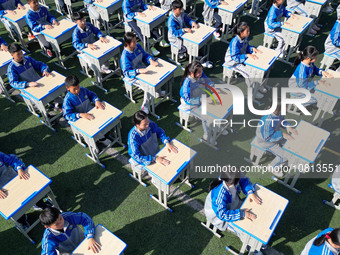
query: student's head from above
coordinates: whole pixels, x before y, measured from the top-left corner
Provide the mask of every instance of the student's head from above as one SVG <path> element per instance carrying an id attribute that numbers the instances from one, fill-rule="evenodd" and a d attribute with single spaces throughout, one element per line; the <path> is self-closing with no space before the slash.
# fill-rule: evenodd
<path id="1" fill-rule="evenodd" d="M 33 11 L 37 11 L 39 8 L 39 4 L 38 0 L 27 0 L 27 2 L 30 7 Z"/>
<path id="2" fill-rule="evenodd" d="M 294 62 L 294 65 L 298 66 L 301 62 L 305 62 L 303 63 L 310 65 L 311 63 L 315 63 L 317 60 L 319 52 L 318 51 L 314 46 L 308 46 L 301 52 L 299 52 Z"/>
<path id="3" fill-rule="evenodd" d="M 133 117 L 133 122 L 136 127 L 141 131 L 145 131 L 149 126 L 150 121 L 149 120 L 148 116 L 144 111 L 140 110 L 135 113 Z"/>
<path id="4" fill-rule="evenodd" d="M 177 17 L 178 17 L 182 14 L 184 10 L 183 9 L 183 2 L 180 0 L 174 0 L 171 5 L 172 11 L 173 9 L 173 14 Z"/>
<path id="5" fill-rule="evenodd" d="M 78 12 L 74 12 L 72 17 L 74 21 L 80 28 L 84 30 L 86 27 L 86 19 L 83 14 L 84 13 Z"/>
<path id="6" fill-rule="evenodd" d="M 314 240 L 313 245 L 317 246 L 321 246 L 322 245 L 327 241 L 332 247 L 336 249 L 340 249 L 340 228 L 335 228 L 330 232 L 326 234 L 322 235 L 318 238 Z"/>
<path id="7" fill-rule="evenodd" d="M 46 207 L 40 215 L 39 218 L 42 225 L 46 228 L 50 228 L 56 230 L 58 230 L 63 229 L 64 225 L 64 220 L 60 212 L 57 208 L 53 207 Z"/>
<path id="8" fill-rule="evenodd" d="M 240 22 L 234 26 L 232 31 L 233 35 L 233 36 L 238 35 L 241 39 L 245 39 L 245 38 L 249 37 L 250 33 L 250 29 L 248 24 L 245 22 Z"/>
<path id="9" fill-rule="evenodd" d="M 183 81 L 186 77 L 190 77 L 194 79 L 197 79 L 201 78 L 203 71 L 203 67 L 201 63 L 199 61 L 195 60 L 187 65 L 184 71 L 183 77 Z"/>
<path id="10" fill-rule="evenodd" d="M 137 38 L 135 33 L 131 32 L 128 32 L 124 34 L 124 45 L 128 50 L 133 51 L 134 51 L 137 46 Z"/>
<path id="11" fill-rule="evenodd" d="M 80 83 L 77 77 L 78 76 L 72 75 L 68 75 L 65 80 L 65 84 L 66 88 L 71 94 L 78 95 L 80 91 Z"/>
<path id="12" fill-rule="evenodd" d="M 12 56 L 14 61 L 19 62 L 23 61 L 24 55 L 22 50 L 20 46 L 21 45 L 15 44 L 17 43 L 13 43 L 8 46 L 8 50 L 11 55 Z"/>
<path id="13" fill-rule="evenodd" d="M 233 170 L 222 172 L 221 176 L 217 179 L 211 182 L 210 186 L 209 187 L 209 191 L 210 191 L 221 184 L 223 182 L 229 187 L 234 185 L 234 186 L 238 184 L 240 180 L 241 176 L 241 173 L 239 169 L 238 169 L 235 171 Z"/>
<path id="14" fill-rule="evenodd" d="M 277 6 L 281 6 L 285 1 L 286 0 L 272 0 L 273 4 L 275 4 Z"/>

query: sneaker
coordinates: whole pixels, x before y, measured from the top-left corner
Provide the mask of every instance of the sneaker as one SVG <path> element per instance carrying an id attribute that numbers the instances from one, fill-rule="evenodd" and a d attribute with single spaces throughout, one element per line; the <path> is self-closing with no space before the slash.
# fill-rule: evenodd
<path id="1" fill-rule="evenodd" d="M 143 111 L 147 114 L 149 114 L 149 107 L 147 103 L 146 102 L 143 106 L 142 104 L 141 110 Z"/>
<path id="2" fill-rule="evenodd" d="M 331 6 L 327 6 L 327 7 L 323 9 L 323 13 L 324 12 L 329 14 L 333 12 L 334 10 Z"/>
<path id="3" fill-rule="evenodd" d="M 262 85 L 259 89 L 259 92 L 263 93 L 267 93 L 267 89 L 263 86 Z"/>
<path id="4" fill-rule="evenodd" d="M 171 46 L 165 41 L 165 40 L 164 38 L 159 44 L 161 47 L 166 48 Z"/>
<path id="5" fill-rule="evenodd" d="M 221 34 L 219 32 L 215 31 L 214 34 L 215 38 L 220 38 L 221 36 Z"/>
<path id="6" fill-rule="evenodd" d="M 310 29 L 309 33 L 310 31 L 310 34 L 314 35 L 317 34 L 317 31 L 313 30 L 315 29 Z"/>
<path id="7" fill-rule="evenodd" d="M 207 61 L 203 63 L 202 62 L 202 66 L 209 69 L 213 68 L 213 66 L 211 62 Z"/>
<path id="8" fill-rule="evenodd" d="M 62 110 L 59 103 L 55 103 L 54 106 L 53 110 L 57 112 L 59 111 L 63 111 Z"/>
<path id="9" fill-rule="evenodd" d="M 35 39 L 36 38 L 33 34 L 29 34 L 28 37 L 29 42 L 30 41 Z"/>
<path id="10" fill-rule="evenodd" d="M 104 68 L 100 68 L 102 69 L 100 70 L 102 74 L 109 74 L 113 72 L 113 70 Z"/>
<path id="11" fill-rule="evenodd" d="M 34 205 L 33 208 L 34 211 L 43 211 L 43 208 L 40 207 L 36 205 Z"/>
<path id="12" fill-rule="evenodd" d="M 265 96 L 259 92 L 257 92 L 255 98 L 257 99 L 261 99 Z"/>
<path id="13" fill-rule="evenodd" d="M 226 130 L 222 130 L 224 131 L 220 134 L 223 135 L 228 135 L 230 133 Z"/>
<path id="14" fill-rule="evenodd" d="M 178 56 L 179 59 L 184 59 L 186 57 L 185 53 L 180 53 Z"/>
<path id="15" fill-rule="evenodd" d="M 151 48 L 151 53 L 155 56 L 157 56 L 161 53 L 154 47 Z"/>
<path id="16" fill-rule="evenodd" d="M 53 57 L 53 52 L 49 49 L 46 50 L 47 55 L 51 58 Z"/>
<path id="17" fill-rule="evenodd" d="M 100 143 L 106 146 L 107 146 L 111 144 L 111 140 L 107 139 L 103 139 L 105 140 L 99 140 Z"/>
<path id="18" fill-rule="evenodd" d="M 160 92 L 156 92 L 156 98 L 163 97 L 165 96 L 166 92 L 167 91 L 162 91 L 159 93 Z"/>

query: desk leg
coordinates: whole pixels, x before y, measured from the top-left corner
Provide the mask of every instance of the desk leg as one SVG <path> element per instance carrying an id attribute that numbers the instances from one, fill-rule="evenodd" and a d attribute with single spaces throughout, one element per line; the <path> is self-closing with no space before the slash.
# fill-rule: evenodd
<path id="1" fill-rule="evenodd" d="M 73 133 L 72 139 L 73 139 L 85 148 L 88 146 L 86 144 L 82 142 L 82 137 L 83 137 L 81 133 L 75 128 L 71 125 L 70 124 L 71 128 L 71 129 Z"/>
<path id="2" fill-rule="evenodd" d="M 39 110 L 40 111 L 42 116 L 42 120 L 40 120 L 41 123 L 45 125 L 53 131 L 56 132 L 56 130 L 52 127 L 52 123 L 50 123 L 62 114 L 63 113 L 58 113 L 57 115 L 50 119 L 48 116 L 47 112 L 45 107 L 41 101 L 40 100 L 37 104 L 37 106 Z"/>
<path id="3" fill-rule="evenodd" d="M 90 150 L 90 154 L 86 153 L 85 155 L 92 160 L 98 164 L 102 167 L 105 168 L 105 166 L 100 162 L 99 157 L 99 150 L 94 139 L 92 138 L 86 138 L 86 141 L 88 145 Z"/>
<path id="4" fill-rule="evenodd" d="M 21 94 L 22 97 L 28 108 L 26 109 L 34 115 L 38 117 L 39 119 L 40 117 L 40 115 L 36 112 L 35 107 L 32 101 L 25 95 Z"/>
<path id="5" fill-rule="evenodd" d="M 62 57 L 60 50 L 60 48 L 57 41 L 56 41 L 51 42 L 50 40 L 50 43 L 55 53 L 57 58 L 57 62 L 55 62 L 56 65 L 66 70 L 68 70 L 66 66 L 65 66 L 63 62 Z"/>
<path id="6" fill-rule="evenodd" d="M 55 198 L 55 196 L 53 192 L 50 187 L 48 187 L 48 191 L 47 195 L 50 200 L 51 200 L 53 205 L 59 209 L 61 212 L 61 209 Z"/>
<path id="7" fill-rule="evenodd" d="M 153 184 L 157 187 L 158 191 L 158 197 L 157 199 L 154 195 L 150 194 L 150 197 L 156 201 L 158 203 L 163 206 L 163 207 L 171 212 L 173 212 L 173 210 L 167 206 L 167 195 L 165 190 L 167 189 L 166 187 L 164 191 L 163 192 L 162 190 L 162 182 L 158 179 L 155 177 L 151 177 L 154 178 L 154 182 Z M 163 195 L 164 203 L 162 200 L 162 191 L 163 193 Z"/>
<path id="8" fill-rule="evenodd" d="M 11 98 L 10 94 L 9 94 L 12 89 L 9 91 L 8 91 L 2 78 L 0 76 L 0 88 L 2 89 L 2 93 L 0 93 L 3 96 L 12 102 L 15 103 L 15 101 Z"/>
<path id="9" fill-rule="evenodd" d="M 36 242 L 28 235 L 28 231 L 27 230 L 25 231 L 21 226 L 21 224 L 11 217 L 11 219 L 14 223 L 16 228 L 28 239 L 34 244 L 36 244 Z M 31 228 L 30 226 L 29 230 Z"/>

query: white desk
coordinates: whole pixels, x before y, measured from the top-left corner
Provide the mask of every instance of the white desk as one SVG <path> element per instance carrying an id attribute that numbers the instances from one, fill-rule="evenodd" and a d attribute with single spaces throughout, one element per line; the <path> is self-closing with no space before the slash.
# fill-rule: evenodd
<path id="1" fill-rule="evenodd" d="M 243 13 L 244 7 L 247 2 L 247 0 L 227 0 L 228 5 L 221 4 L 217 7 L 218 9 L 218 13 L 221 17 L 222 25 L 223 23 L 223 27 L 221 38 L 221 40 L 227 42 L 229 30 L 229 29 L 231 25 L 239 23 L 240 17 Z"/>
<path id="2" fill-rule="evenodd" d="M 237 230 L 240 234 L 240 238 L 243 244 L 239 254 L 243 254 L 246 250 L 247 246 L 250 246 L 249 254 L 252 254 L 256 251 L 260 251 L 263 244 L 267 245 L 278 224 L 289 202 L 287 199 L 262 186 L 258 184 L 255 184 L 255 191 L 256 195 L 262 199 L 262 204 L 260 205 L 253 201 L 251 203 L 248 195 L 241 207 L 241 209 L 251 209 L 251 212 L 255 214 L 258 217 L 252 221 L 245 219 L 237 221 L 231 223 Z M 231 248 L 226 247 L 228 251 Z M 232 252 L 236 255 L 238 253 Z"/>
<path id="3" fill-rule="evenodd" d="M 178 148 L 178 153 L 169 152 L 165 145 L 156 155 L 159 156 L 163 156 L 170 161 L 169 165 L 165 166 L 159 163 L 154 163 L 148 166 L 143 167 L 149 174 L 153 176 L 154 181 L 153 184 L 157 187 L 158 191 L 158 198 L 153 195 L 149 195 L 152 198 L 172 213 L 172 209 L 168 207 L 167 202 L 170 197 L 185 183 L 191 187 L 192 187 L 189 181 L 189 167 L 197 153 L 189 147 L 175 139 L 170 142 Z M 179 178 L 182 180 L 179 186 L 170 193 L 170 186 Z M 163 200 L 162 197 L 162 191 L 163 193 Z"/>
<path id="4" fill-rule="evenodd" d="M 207 61 L 209 60 L 210 46 L 212 42 L 213 34 L 214 33 L 216 29 L 212 27 L 207 26 L 201 23 L 199 23 L 199 28 L 197 29 L 192 29 L 192 33 L 185 33 L 182 37 L 183 41 L 183 45 L 187 48 L 187 50 L 189 57 L 189 63 L 190 63 L 196 59 L 199 55 L 199 51 L 202 47 L 206 46 L 206 55 L 200 60 L 203 61 L 206 57 Z"/>
<path id="5" fill-rule="evenodd" d="M 148 9 L 142 12 L 146 15 L 146 17 L 142 17 L 138 15 L 135 18 L 137 25 L 141 30 L 141 32 L 144 38 L 144 49 L 150 53 L 150 49 L 155 43 L 159 42 L 164 39 L 165 30 L 165 23 L 167 18 L 166 13 L 168 12 L 160 8 L 154 6 L 155 10 L 150 10 Z M 152 32 L 152 30 L 157 28 L 161 28 L 162 32 L 160 38 L 156 41 L 149 43 L 149 38 L 151 38 Z"/>
<path id="6" fill-rule="evenodd" d="M 118 255 L 123 254 L 124 250 L 125 250 L 127 245 L 120 239 L 110 231 L 106 228 L 100 224 L 98 224 L 95 229 L 95 235 L 94 239 L 101 245 L 101 249 L 98 253 L 94 253 L 92 250 L 88 250 L 88 248 L 87 244 L 88 240 L 85 238 L 79 245 L 71 254 L 72 255 L 92 255 L 96 254 L 101 255 Z"/>
<path id="7" fill-rule="evenodd" d="M 62 95 L 66 91 L 65 82 L 66 77 L 60 74 L 55 71 L 52 71 L 49 76 L 44 76 L 36 82 L 40 85 L 36 87 L 28 87 L 22 90 L 21 94 L 22 94 L 24 100 L 27 105 L 30 112 L 35 115 L 39 117 L 34 110 L 34 106 L 36 106 L 42 115 L 42 120 L 39 120 L 52 130 L 57 131 L 53 128 L 52 123 L 53 121 L 62 116 L 62 112 L 59 113 L 52 117 L 49 116 L 45 107 L 49 103 L 53 101 L 58 97 Z"/>
<path id="8" fill-rule="evenodd" d="M 18 230 L 34 244 L 36 244 L 27 234 L 41 221 L 38 219 L 26 230 L 23 229 L 17 220 L 21 217 L 33 206 L 40 200 L 47 196 L 52 201 L 53 205 L 60 209 L 58 204 L 52 191 L 49 186 L 52 181 L 45 175 L 36 168 L 30 164 L 25 170 L 30 176 L 29 180 L 20 179 L 19 175 L 15 177 L 4 186 L 2 188 L 7 191 L 7 197 L 4 199 L 0 199 L 0 213 L 6 220 L 11 219 L 15 224 Z"/>
<path id="9" fill-rule="evenodd" d="M 315 124 L 318 119 L 321 112 L 323 112 L 323 113 L 318 123 L 318 125 L 320 128 L 324 120 L 326 113 L 333 115 L 333 111 L 336 104 L 340 98 L 340 88 L 339 83 L 340 73 L 332 70 L 327 70 L 328 73 L 332 74 L 334 78 L 332 79 L 327 78 L 323 78 L 320 80 L 327 81 L 327 85 L 322 84 L 318 85 L 315 89 L 315 98 L 316 96 L 318 102 L 317 103 L 318 110 L 313 120 L 313 124 L 314 122 Z"/>
<path id="10" fill-rule="evenodd" d="M 283 61 L 290 64 L 289 60 L 292 53 L 298 49 L 301 43 L 303 35 L 309 30 L 309 26 L 312 24 L 313 20 L 312 18 L 305 17 L 294 14 L 295 18 L 290 17 L 287 21 L 289 23 L 293 25 L 294 26 L 290 26 L 286 24 L 285 23 L 282 27 L 282 35 L 284 39 L 286 44 L 285 47 L 285 51 L 287 54 L 286 58 L 283 59 Z"/>
<path id="11" fill-rule="evenodd" d="M 174 73 L 177 68 L 178 67 L 161 59 L 156 59 L 159 64 L 157 67 L 150 65 L 147 67 L 148 71 L 146 74 L 140 74 L 135 77 L 140 81 L 140 86 L 142 90 L 147 92 L 149 101 L 151 102 L 150 113 L 156 117 L 156 118 L 160 118 L 155 112 L 156 107 L 166 99 L 176 102 L 176 101 L 172 99 L 172 88 L 174 81 Z M 157 97 L 157 93 L 160 93 L 162 89 L 167 84 L 166 90 L 166 94 L 155 104 L 154 102 Z"/>
<path id="12" fill-rule="evenodd" d="M 323 204 L 324 203 L 338 210 L 340 210 L 340 204 L 337 204 L 337 203 L 340 198 L 340 165 L 338 165 L 335 169 L 332 175 L 331 184 L 327 185 L 334 190 L 334 194 L 333 197 L 331 201 L 323 200 Z"/>
<path id="13" fill-rule="evenodd" d="M 110 28 L 109 23 L 110 17 L 113 13 L 118 12 L 118 18 L 119 22 L 113 27 L 111 28 L 113 29 L 119 26 L 123 23 L 123 16 L 121 15 L 122 11 L 122 0 L 104 0 L 100 3 L 96 1 L 93 4 L 98 7 L 98 11 L 100 15 L 104 22 L 104 26 L 106 34 L 110 35 Z"/>
<path id="14" fill-rule="evenodd" d="M 322 9 L 328 1 L 326 0 L 306 0 L 305 5 L 306 10 L 307 8 L 307 13 L 308 17 L 315 18 L 315 22 L 316 24 L 321 15 L 321 11 Z"/>
<path id="15" fill-rule="evenodd" d="M 41 34 L 45 35 L 46 40 L 50 43 L 54 50 L 57 57 L 58 62 L 56 64 L 62 68 L 67 69 L 64 64 L 65 60 L 66 61 L 77 53 L 76 51 L 64 58 L 62 58 L 60 47 L 61 44 L 72 37 L 72 35 L 73 31 L 76 26 L 77 25 L 73 22 L 67 19 L 63 19 L 59 21 L 59 26 L 54 26 L 53 29 L 46 29 L 41 32 Z"/>
<path id="16" fill-rule="evenodd" d="M 120 117 L 123 112 L 106 102 L 102 102 L 105 104 L 105 110 L 93 108 L 88 113 L 95 117 L 93 120 L 88 120 L 84 118 L 80 118 L 74 122 L 70 121 L 69 122 L 74 135 L 74 139 L 80 144 L 85 147 L 87 146 L 82 142 L 82 137 L 86 143 L 89 147 L 91 153 L 85 155 L 104 168 L 106 167 L 100 162 L 99 158 L 104 152 L 110 148 L 116 143 L 118 143 L 124 147 L 126 146 L 122 143 L 121 132 L 120 133 L 121 126 Z M 109 137 L 113 140 L 106 148 L 99 152 L 96 142 L 109 132 L 111 132 L 112 129 L 113 137 Z"/>
<path id="17" fill-rule="evenodd" d="M 27 45 L 24 40 L 23 37 L 22 31 L 24 31 L 24 27 L 28 26 L 27 25 L 25 17 L 27 12 L 29 8 L 29 6 L 30 5 L 26 4 L 24 10 L 18 9 L 15 10 L 16 14 L 8 14 L 4 15 L 4 17 L 12 26 L 15 30 L 17 35 L 19 38 L 21 46 L 25 51 L 29 52 Z M 14 41 L 17 41 L 13 35 L 11 30 L 9 27 L 8 33 L 9 31 L 10 35 Z"/>
<path id="18" fill-rule="evenodd" d="M 272 178 L 285 186 L 290 189 L 298 193 L 302 193 L 294 187 L 299 177 L 301 172 L 304 173 L 304 172 L 313 171 L 313 166 L 309 166 L 309 164 L 313 164 L 321 151 L 328 138 L 330 134 L 329 132 L 313 125 L 303 120 L 301 120 L 296 128 L 298 134 L 297 136 L 293 135 L 294 140 L 287 140 L 282 148 L 287 152 L 286 155 L 290 169 L 289 173 L 286 174 L 284 181 L 279 180 L 275 177 Z M 296 172 L 290 184 L 288 182 L 291 176 L 293 170 Z"/>
<path id="19" fill-rule="evenodd" d="M 110 36 L 106 36 L 108 43 L 104 43 L 99 40 L 94 43 L 97 47 L 96 51 L 89 48 L 82 49 L 82 52 L 85 53 L 90 61 L 92 70 L 94 70 L 95 75 L 97 78 L 98 83 L 93 83 L 98 87 L 106 92 L 108 91 L 103 87 L 103 82 L 115 74 L 121 76 L 120 58 L 121 50 L 120 50 L 122 43 Z M 113 72 L 103 78 L 101 72 L 101 68 L 102 64 L 110 60 L 112 57 L 115 65 Z M 81 55 L 78 56 L 81 58 Z"/>

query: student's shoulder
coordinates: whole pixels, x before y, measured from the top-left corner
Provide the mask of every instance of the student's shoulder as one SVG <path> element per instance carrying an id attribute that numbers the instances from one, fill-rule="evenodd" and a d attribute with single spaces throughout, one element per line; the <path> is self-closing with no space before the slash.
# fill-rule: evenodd
<path id="1" fill-rule="evenodd" d="M 135 126 L 129 131 L 128 137 L 129 139 L 128 138 L 129 142 L 132 138 L 132 140 L 136 139 L 136 134 L 138 138 L 139 136 Z"/>

